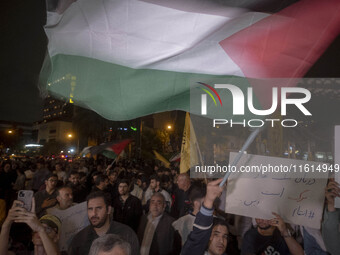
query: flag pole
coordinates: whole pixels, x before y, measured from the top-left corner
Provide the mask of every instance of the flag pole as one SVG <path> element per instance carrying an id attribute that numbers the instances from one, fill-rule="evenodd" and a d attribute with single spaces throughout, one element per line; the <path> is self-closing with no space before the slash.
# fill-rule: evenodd
<path id="1" fill-rule="evenodd" d="M 246 141 L 239 152 L 234 160 L 231 165 L 232 166 L 236 166 L 239 161 L 244 153 L 248 148 L 254 140 L 259 133 L 264 129 L 264 127 L 261 127 L 254 129 L 247 139 Z M 232 172 L 227 172 L 224 177 L 222 181 L 219 186 L 221 187 L 225 184 L 231 173 Z"/>

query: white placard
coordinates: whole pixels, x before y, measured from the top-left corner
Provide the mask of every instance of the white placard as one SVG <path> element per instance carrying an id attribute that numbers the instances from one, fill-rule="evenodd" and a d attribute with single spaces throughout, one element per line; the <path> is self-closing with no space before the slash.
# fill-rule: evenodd
<path id="1" fill-rule="evenodd" d="M 47 213 L 57 216 L 61 221 L 62 224 L 60 236 L 59 245 L 61 251 L 67 251 L 73 237 L 81 230 L 90 224 L 88 219 L 87 210 L 87 202 L 84 202 L 73 206 L 65 210 L 61 210 L 54 208 L 47 209 Z"/>
<path id="2" fill-rule="evenodd" d="M 334 164 L 340 164 L 340 126 L 335 126 L 335 142 L 334 159 Z M 336 208 L 340 208 L 340 198 L 338 197 L 336 197 L 335 200 L 335 206 Z M 340 174 L 339 172 L 335 172 L 335 181 L 339 183 L 340 183 Z"/>
<path id="3" fill-rule="evenodd" d="M 274 218 L 273 212 L 278 213 L 286 222 L 310 227 L 319 229 L 321 222 L 325 197 L 324 190 L 327 183 L 328 172 L 316 172 L 312 173 L 311 169 L 320 166 L 320 162 L 314 162 L 290 159 L 252 155 L 243 155 L 237 167 L 246 166 L 289 166 L 291 171 L 287 173 L 232 173 L 228 180 L 225 211 L 229 213 L 256 218 L 269 219 Z M 309 167 L 309 173 L 300 173 L 300 165 Z M 237 153 L 230 153 L 230 163 L 236 157 Z M 292 170 L 296 166 L 297 171 Z"/>

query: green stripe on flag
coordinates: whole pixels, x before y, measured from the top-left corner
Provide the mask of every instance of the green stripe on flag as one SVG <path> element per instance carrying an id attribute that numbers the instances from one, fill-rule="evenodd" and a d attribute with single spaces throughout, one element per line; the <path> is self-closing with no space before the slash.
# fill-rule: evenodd
<path id="1" fill-rule="evenodd" d="M 111 159 L 115 159 L 117 156 L 113 151 L 107 150 L 105 150 L 101 153 L 106 157 Z"/>
<path id="2" fill-rule="evenodd" d="M 54 95 L 72 99 L 76 103 L 84 107 L 92 109 L 106 118 L 112 120 L 125 120 L 132 119 L 154 113 L 175 110 L 189 111 L 200 116 L 201 93 L 202 95 L 201 85 L 196 82 L 203 82 L 211 85 L 222 82 L 239 86 L 246 96 L 249 84 L 246 78 L 233 76 L 225 76 L 177 72 L 147 69 L 135 69 L 94 59 L 84 57 L 58 54 L 51 59 L 53 72 L 51 73 L 47 88 Z M 220 116 L 209 116 L 207 117 L 226 118 L 233 118 L 235 121 L 246 118 L 255 118 L 247 111 L 244 116 L 232 116 L 232 98 L 230 93 L 224 93 L 222 98 L 223 104 L 223 108 L 220 112 Z M 255 97 L 255 107 L 261 110 L 261 106 Z M 207 107 L 216 107 L 212 102 Z M 194 85 L 197 89 L 193 90 Z"/>

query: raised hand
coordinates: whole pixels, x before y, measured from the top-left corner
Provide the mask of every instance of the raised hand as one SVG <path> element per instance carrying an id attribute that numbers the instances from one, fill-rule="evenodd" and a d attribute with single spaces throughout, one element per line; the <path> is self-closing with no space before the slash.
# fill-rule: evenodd
<path id="1" fill-rule="evenodd" d="M 56 204 L 57 200 L 54 198 L 48 198 L 44 200 L 42 206 L 40 207 L 45 208 L 50 207 Z"/>
<path id="2" fill-rule="evenodd" d="M 271 213 L 276 217 L 270 220 L 270 224 L 273 226 L 276 226 L 278 228 L 282 235 L 286 235 L 288 234 L 287 229 L 286 223 L 284 221 L 279 214 L 278 214 L 274 212 Z"/>
<path id="3" fill-rule="evenodd" d="M 337 183 L 332 177 L 329 182 L 326 188 L 325 189 L 325 196 L 327 201 L 328 207 L 328 211 L 335 211 L 334 202 L 335 204 L 335 197 L 340 197 L 340 187 L 339 183 Z"/>
<path id="4" fill-rule="evenodd" d="M 207 185 L 207 190 L 206 195 L 203 202 L 204 206 L 210 209 L 213 208 L 213 204 L 216 198 L 220 196 L 223 190 L 223 187 L 219 187 L 220 182 L 221 184 L 222 178 L 219 179 L 211 182 L 210 181 Z"/>

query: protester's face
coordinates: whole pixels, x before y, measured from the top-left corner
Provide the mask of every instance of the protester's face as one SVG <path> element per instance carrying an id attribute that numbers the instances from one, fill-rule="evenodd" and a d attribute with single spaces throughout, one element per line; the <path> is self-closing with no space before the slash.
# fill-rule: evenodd
<path id="1" fill-rule="evenodd" d="M 58 238 L 58 235 L 56 229 L 54 229 L 48 226 L 47 224 L 43 223 L 42 222 L 43 228 L 44 226 L 45 231 L 48 236 L 53 242 L 57 242 Z M 33 232 L 32 241 L 35 246 L 43 246 L 43 244 L 38 232 Z"/>
<path id="2" fill-rule="evenodd" d="M 102 251 L 99 252 L 98 255 L 128 255 L 128 254 L 125 250 L 120 247 L 121 246 L 116 245 L 112 250 L 106 252 Z"/>
<path id="3" fill-rule="evenodd" d="M 187 182 L 185 177 L 183 176 L 179 176 L 177 181 L 178 187 L 179 189 L 184 190 L 185 190 L 186 185 L 186 181 Z"/>
<path id="4" fill-rule="evenodd" d="M 63 188 L 59 190 L 59 195 L 57 196 L 57 200 L 61 208 L 66 209 L 72 206 L 73 201 L 73 197 L 72 190 L 71 188 Z"/>
<path id="5" fill-rule="evenodd" d="M 120 183 L 118 187 L 118 191 L 120 195 L 127 195 L 129 190 L 129 188 L 127 184 L 125 183 Z"/>
<path id="6" fill-rule="evenodd" d="M 87 205 L 88 209 L 88 217 L 92 226 L 96 228 L 99 228 L 103 226 L 106 222 L 108 218 L 111 208 L 111 206 L 107 207 L 103 198 L 101 197 L 97 197 L 99 198 L 94 198 L 89 200 Z"/>
<path id="7" fill-rule="evenodd" d="M 55 167 L 56 171 L 61 171 L 62 169 L 60 164 L 56 164 Z"/>
<path id="8" fill-rule="evenodd" d="M 209 249 L 209 254 L 216 255 L 221 255 L 224 253 L 227 246 L 227 239 L 228 231 L 226 226 L 218 225 L 213 228 L 210 239 L 209 246 L 208 251 Z"/>
<path id="9" fill-rule="evenodd" d="M 150 187 L 151 189 L 155 189 L 157 185 L 157 183 L 155 179 L 151 179 L 150 183 Z"/>
<path id="10" fill-rule="evenodd" d="M 51 189 L 55 189 L 57 185 L 58 180 L 57 177 L 53 177 L 55 176 L 51 177 L 47 180 L 45 181 L 46 187 L 46 188 Z"/>
<path id="11" fill-rule="evenodd" d="M 4 170 L 5 172 L 9 172 L 11 167 L 11 165 L 7 163 L 6 165 L 5 163 Z"/>
<path id="12" fill-rule="evenodd" d="M 72 183 L 74 184 L 72 185 L 78 185 L 79 183 L 79 175 L 77 174 L 73 175 L 73 174 L 69 177 L 69 181 Z"/>
<path id="13" fill-rule="evenodd" d="M 115 172 L 111 174 L 110 173 L 109 178 L 111 182 L 115 182 L 117 179 L 117 173 L 116 174 Z"/>
<path id="14" fill-rule="evenodd" d="M 153 217 L 157 217 L 161 215 L 164 211 L 166 206 L 163 198 L 159 196 L 152 196 L 150 200 L 150 206 L 149 210 L 151 214 Z"/>
<path id="15" fill-rule="evenodd" d="M 142 181 L 139 179 L 137 179 L 136 184 L 139 186 L 137 187 L 142 187 Z"/>
<path id="16" fill-rule="evenodd" d="M 100 188 L 101 189 L 103 190 L 106 189 L 109 184 L 109 180 L 107 179 L 106 179 L 102 182 L 101 181 L 99 186 Z"/>
<path id="17" fill-rule="evenodd" d="M 258 227 L 263 230 L 269 229 L 271 227 L 270 220 L 260 219 L 255 219 L 256 222 Z"/>

